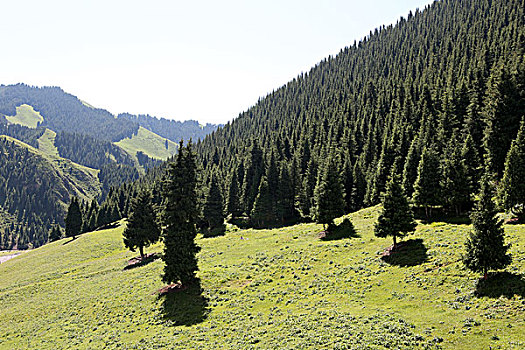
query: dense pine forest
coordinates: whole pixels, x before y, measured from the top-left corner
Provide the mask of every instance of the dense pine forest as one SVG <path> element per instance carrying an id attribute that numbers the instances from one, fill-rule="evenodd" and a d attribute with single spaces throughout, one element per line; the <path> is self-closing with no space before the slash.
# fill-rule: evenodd
<path id="1" fill-rule="evenodd" d="M 205 185 L 218 178 L 228 215 L 250 221 L 253 226 L 270 226 L 318 218 L 321 193 L 334 166 L 338 175 L 329 180 L 341 187 L 340 198 L 332 198 L 329 202 L 340 214 L 379 203 L 392 169 L 399 175 L 407 194 L 424 215 L 465 213 L 471 208 L 481 174 L 487 170 L 498 183 L 504 177 L 506 157 L 525 113 L 525 44 L 524 3 L 520 0 L 445 1 L 436 1 L 422 11 L 416 10 L 393 25 L 374 29 L 366 38 L 343 49 L 336 57 L 328 57 L 312 69 L 267 96 L 232 122 L 208 136 L 195 146 L 204 170 L 202 174 Z"/>

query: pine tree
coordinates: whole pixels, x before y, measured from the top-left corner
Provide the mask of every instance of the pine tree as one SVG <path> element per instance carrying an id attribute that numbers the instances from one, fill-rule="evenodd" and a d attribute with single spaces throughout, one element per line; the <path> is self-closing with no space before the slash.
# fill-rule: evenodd
<path id="1" fill-rule="evenodd" d="M 319 178 L 318 183 L 314 191 L 315 201 L 315 218 L 316 222 L 322 224 L 326 231 L 326 225 L 332 226 L 335 218 L 344 214 L 344 209 L 345 205 L 343 188 L 339 174 L 339 170 L 337 166 L 337 162 L 332 155 L 326 162 L 326 164 L 323 171 Z"/>
<path id="2" fill-rule="evenodd" d="M 278 187 L 277 192 L 276 211 L 278 220 L 282 223 L 295 220 L 296 218 L 296 214 L 294 204 L 294 200 L 295 194 L 294 187 L 290 173 L 287 165 L 283 162 L 280 167 Z"/>
<path id="3" fill-rule="evenodd" d="M 237 171 L 233 171 L 229 187 L 228 196 L 227 208 L 227 212 L 231 214 L 233 218 L 240 217 L 242 214 L 242 209 L 240 199 L 240 192 L 238 180 Z"/>
<path id="4" fill-rule="evenodd" d="M 525 213 L 525 118 L 521 123 L 520 128 L 516 137 L 513 141 L 510 149 L 506 157 L 504 174 L 501 183 L 500 195 L 504 208 L 513 212 L 519 216 L 521 220 Z"/>
<path id="5" fill-rule="evenodd" d="M 383 207 L 377 223 L 375 225 L 374 232 L 377 237 L 393 237 L 394 250 L 397 244 L 397 237 L 402 237 L 414 231 L 417 225 L 414 219 L 412 210 L 401 184 L 401 177 L 393 172 L 389 181 L 386 187 L 386 192 L 382 200 Z"/>
<path id="6" fill-rule="evenodd" d="M 83 221 L 79 203 L 78 199 L 74 196 L 68 208 L 67 215 L 65 219 L 65 223 L 66 227 L 65 229 L 66 237 L 71 237 L 75 238 L 79 234 L 82 232 Z"/>
<path id="7" fill-rule="evenodd" d="M 511 263 L 511 257 L 508 253 L 509 245 L 505 245 L 504 240 L 504 233 L 503 222 L 497 216 L 497 212 L 492 198 L 493 192 L 489 177 L 486 173 L 482 179 L 480 197 L 471 216 L 473 228 L 465 244 L 466 251 L 462 261 L 466 267 L 475 272 L 482 272 L 485 280 L 490 269 L 502 269 Z"/>
<path id="8" fill-rule="evenodd" d="M 210 232 L 218 228 L 223 228 L 225 216 L 224 215 L 224 203 L 222 194 L 218 183 L 217 178 L 214 174 L 212 177 L 209 191 L 203 210 L 204 219 L 207 221 Z"/>
<path id="9" fill-rule="evenodd" d="M 144 248 L 157 242 L 160 237 L 160 229 L 157 223 L 157 219 L 151 201 L 151 193 L 148 191 L 142 191 L 134 201 L 132 205 L 132 211 L 127 224 L 126 228 L 123 233 L 124 246 L 133 252 L 138 248 L 142 260 L 144 258 Z"/>
<path id="10" fill-rule="evenodd" d="M 196 224 L 198 216 L 197 203 L 197 167 L 191 141 L 185 148 L 181 140 L 175 163 L 170 163 L 166 180 L 164 184 L 165 200 L 165 207 L 163 217 L 165 227 L 163 232 L 164 252 L 162 258 L 165 264 L 164 268 L 163 281 L 167 283 L 178 282 L 184 285 L 193 283 L 196 279 L 195 274 L 198 269 L 196 255 L 200 248 L 195 244 L 196 230 Z"/>
<path id="11" fill-rule="evenodd" d="M 459 147 L 456 133 L 455 132 L 449 142 L 449 143 L 445 158 L 443 162 L 442 192 L 447 205 L 455 209 L 456 214 L 460 214 L 465 206 L 467 206 L 470 200 L 470 190 L 466 166 L 461 156 L 461 148 Z"/>
<path id="12" fill-rule="evenodd" d="M 58 225 L 54 225 L 49 235 L 49 241 L 52 242 L 61 239 L 62 235 L 60 228 Z"/>
<path id="13" fill-rule="evenodd" d="M 274 216 L 273 217 L 274 207 L 273 205 L 274 199 L 271 194 L 266 175 L 265 174 L 261 180 L 258 193 L 256 198 L 254 204 L 253 208 L 251 212 L 250 218 L 256 227 L 265 227 L 271 224 L 273 220 Z"/>
<path id="14" fill-rule="evenodd" d="M 441 173 L 439 157 L 435 151 L 429 148 L 425 148 L 422 153 L 421 159 L 418 166 L 418 173 L 416 181 L 414 185 L 414 192 L 413 199 L 416 205 L 425 207 L 425 211 L 427 216 L 429 215 L 428 208 L 434 206 L 441 204 L 441 190 L 440 186 L 441 180 Z"/>

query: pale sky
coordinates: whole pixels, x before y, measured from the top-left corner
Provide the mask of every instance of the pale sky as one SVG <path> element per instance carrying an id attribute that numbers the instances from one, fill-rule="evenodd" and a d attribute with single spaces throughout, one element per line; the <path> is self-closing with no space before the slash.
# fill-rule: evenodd
<path id="1" fill-rule="evenodd" d="M 402 16 L 406 18 L 410 10 L 423 9 L 432 0 L 308 0 L 212 1 L 126 0 L 0 0 L 0 48 L 0 84 L 23 83 L 40 86 L 57 86 L 97 107 L 106 109 L 113 113 L 147 114 L 177 120 L 195 119 L 203 123 L 225 123 L 256 103 L 259 98 L 280 87 L 327 56 L 336 54 L 377 27 L 394 23 Z"/>

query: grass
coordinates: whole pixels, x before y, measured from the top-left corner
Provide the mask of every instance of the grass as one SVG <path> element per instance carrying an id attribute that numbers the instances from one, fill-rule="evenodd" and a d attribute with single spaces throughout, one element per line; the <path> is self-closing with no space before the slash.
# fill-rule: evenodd
<path id="1" fill-rule="evenodd" d="M 22 105 L 16 108 L 16 116 L 6 116 L 6 119 L 10 122 L 15 124 L 19 124 L 27 127 L 34 128 L 38 127 L 38 123 L 44 120 L 40 113 L 34 110 L 32 106 L 26 104 L 22 104 Z"/>
<path id="2" fill-rule="evenodd" d="M 401 250 L 401 263 L 382 260 L 380 255 L 392 240 L 373 237 L 373 226 L 378 214 L 378 208 L 369 208 L 350 215 L 356 231 L 352 237 L 326 241 L 319 239 L 320 225 L 306 224 L 271 230 L 237 230 L 229 226 L 225 236 L 198 239 L 200 284 L 181 292 L 159 298 L 154 292 L 165 285 L 161 281 L 163 263 L 160 259 L 141 267 L 124 270 L 128 259 L 137 255 L 125 250 L 121 236 L 124 227 L 84 234 L 75 240 L 61 240 L 28 252 L 0 265 L 0 349 L 100 349 L 143 349 L 286 348 L 337 349 L 351 348 L 384 349 L 437 348 L 452 349 L 525 348 L 525 299 L 522 273 L 525 268 L 525 227 L 521 225 L 506 226 L 507 240 L 512 243 L 513 264 L 503 273 L 495 274 L 490 285 L 479 283 L 479 276 L 464 269 L 459 261 L 469 226 L 436 222 L 419 226 L 415 234 L 406 239 L 417 251 Z M 159 244 L 147 249 L 148 253 L 162 251 Z"/>
<path id="3" fill-rule="evenodd" d="M 50 129 L 46 128 L 44 133 L 38 140 L 38 149 L 42 151 L 44 153 L 53 156 L 59 157 L 59 153 L 57 147 L 56 149 L 55 143 L 56 133 Z"/>
<path id="4" fill-rule="evenodd" d="M 156 159 L 165 160 L 176 153 L 178 146 L 177 144 L 160 136 L 142 127 L 139 127 L 138 133 L 130 138 L 127 138 L 115 143 L 134 157 L 138 151 L 141 151 L 148 156 Z M 168 150 L 165 145 L 166 139 L 168 143 Z"/>

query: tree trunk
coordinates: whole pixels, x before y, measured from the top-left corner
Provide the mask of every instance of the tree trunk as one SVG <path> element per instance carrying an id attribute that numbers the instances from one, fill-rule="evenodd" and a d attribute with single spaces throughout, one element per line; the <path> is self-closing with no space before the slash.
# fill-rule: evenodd
<path id="1" fill-rule="evenodd" d="M 484 271 L 484 275 L 483 279 L 486 280 L 487 280 L 488 276 L 487 270 Z"/>
<path id="2" fill-rule="evenodd" d="M 139 249 L 140 254 L 141 258 L 141 261 L 144 260 L 144 255 L 143 246 L 140 246 Z"/>
<path id="3" fill-rule="evenodd" d="M 393 250 L 396 250 L 397 246 L 397 237 L 395 234 L 393 237 Z"/>

